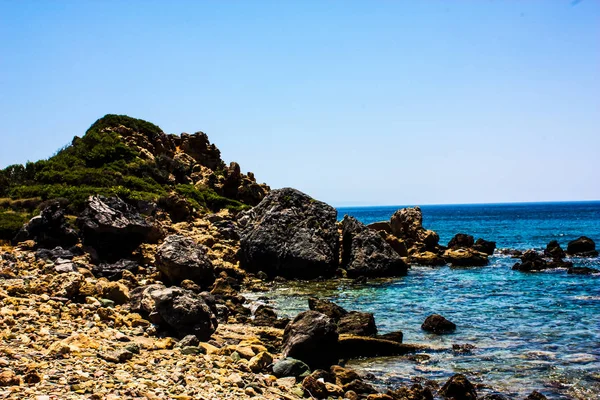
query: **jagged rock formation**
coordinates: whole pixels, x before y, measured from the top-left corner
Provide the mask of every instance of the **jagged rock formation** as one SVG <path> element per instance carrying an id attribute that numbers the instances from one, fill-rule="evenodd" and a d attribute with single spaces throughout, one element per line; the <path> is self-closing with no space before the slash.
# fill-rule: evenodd
<path id="1" fill-rule="evenodd" d="M 263 272 L 272 277 L 278 276 L 307 279 L 333 276 L 338 265 L 339 243 L 336 218 L 338 213 L 334 208 L 294 189 L 286 188 L 271 191 L 255 208 L 241 214 L 237 221 L 241 228 L 240 240 L 241 252 L 241 267 L 251 272 Z"/>

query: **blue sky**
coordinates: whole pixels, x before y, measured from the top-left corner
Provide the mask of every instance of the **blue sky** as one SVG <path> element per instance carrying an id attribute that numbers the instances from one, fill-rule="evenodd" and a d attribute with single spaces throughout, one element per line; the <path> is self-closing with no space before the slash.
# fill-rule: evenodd
<path id="1" fill-rule="evenodd" d="M 48 157 L 106 113 L 125 114 L 153 122 L 169 133 L 204 131 L 221 150 L 224 160 L 237 162 L 273 187 L 293 186 L 334 205 L 422 204 L 600 199 L 600 1 L 342 1 L 74 1 L 3 1 L 0 9 L 0 167 Z"/>

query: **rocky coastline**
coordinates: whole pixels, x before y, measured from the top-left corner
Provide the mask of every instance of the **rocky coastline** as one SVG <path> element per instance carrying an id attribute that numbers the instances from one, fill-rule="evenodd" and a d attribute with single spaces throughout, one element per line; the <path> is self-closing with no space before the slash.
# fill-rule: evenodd
<path id="1" fill-rule="evenodd" d="M 223 399 L 234 398 L 387 400 L 478 399 L 496 400 L 510 397 L 474 386 L 464 374 L 456 374 L 445 382 L 427 381 L 411 385 L 382 388 L 372 384 L 370 377 L 344 366 L 346 360 L 363 357 L 394 356 L 435 350 L 404 342 L 402 331 L 379 333 L 375 314 L 345 309 L 325 299 L 310 298 L 306 310 L 291 320 L 279 317 L 271 306 L 251 304 L 241 293 L 248 291 L 262 292 L 290 280 L 346 279 L 359 283 L 370 279 L 402 277 L 418 266 L 485 266 L 495 251 L 519 258 L 512 269 L 529 274 L 559 267 L 571 274 L 596 274 L 597 269 L 574 267 L 567 256 L 592 257 L 599 255 L 592 240 L 583 236 L 569 243 L 565 252 L 557 242 L 551 242 L 543 252 L 496 249 L 496 243 L 460 232 L 446 245 L 439 244 L 439 235 L 423 227 L 420 207 L 399 209 L 389 220 L 366 225 L 347 215 L 339 223 L 336 209 L 292 188 L 273 190 L 257 183 L 252 174 L 243 175 L 235 162 L 227 167 L 204 134 L 173 136 L 159 132 L 149 135 L 121 124 L 99 130 L 106 134 L 117 134 L 147 162 L 162 157 L 178 163 L 167 171 L 172 184 L 195 185 L 246 206 L 201 209 L 175 190 L 155 201 L 97 195 L 89 196 L 75 216 L 62 199 L 40 203 L 39 214 L 30 219 L 0 251 L 0 398 L 45 400 L 64 399 Z M 436 313 L 423 321 L 423 331 L 444 335 L 461 328 Z M 534 392 L 526 400 L 546 399 L 542 393 Z"/>

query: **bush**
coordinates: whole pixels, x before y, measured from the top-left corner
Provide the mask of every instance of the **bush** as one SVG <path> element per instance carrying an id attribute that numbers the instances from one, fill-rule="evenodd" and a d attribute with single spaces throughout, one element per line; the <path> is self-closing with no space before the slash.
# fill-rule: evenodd
<path id="1" fill-rule="evenodd" d="M 17 213 L 10 211 L 0 212 L 0 240 L 12 240 L 25 223 L 28 222 L 32 215 L 24 213 Z"/>

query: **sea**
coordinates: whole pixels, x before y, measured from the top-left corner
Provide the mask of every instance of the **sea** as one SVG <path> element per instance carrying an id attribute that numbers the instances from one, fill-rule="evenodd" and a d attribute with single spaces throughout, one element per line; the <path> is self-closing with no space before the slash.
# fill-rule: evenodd
<path id="1" fill-rule="evenodd" d="M 374 378 L 372 384 L 390 386 L 434 381 L 441 385 L 454 373 L 464 373 L 477 387 L 480 395 L 498 392 L 520 400 L 536 389 L 550 399 L 600 399 L 600 259 L 596 258 L 570 258 L 576 266 L 586 266 L 598 269 L 599 274 L 573 275 L 561 269 L 535 273 L 523 273 L 511 269 L 517 260 L 496 251 L 488 266 L 459 268 L 412 266 L 405 277 L 369 281 L 365 284 L 357 284 L 350 281 L 298 282 L 282 284 L 261 297 L 281 314 L 292 318 L 300 312 L 308 309 L 307 298 L 315 295 L 336 302 L 348 310 L 373 312 L 380 333 L 401 330 L 404 334 L 404 342 L 428 345 L 430 349 L 415 355 L 352 360 L 347 364 Z M 422 205 L 423 227 L 437 231 L 441 244 L 446 244 L 457 233 L 466 233 L 497 242 L 497 247 L 522 250 L 533 249 L 542 250 L 550 240 L 557 240 L 565 250 L 568 242 L 582 236 L 589 236 L 600 246 L 600 202 L 566 202 L 560 203 L 479 204 L 473 205 Z M 348 214 L 366 224 L 389 219 L 400 206 L 338 208 L 338 219 Z M 457 325 L 456 333 L 444 335 L 428 334 L 419 328 L 426 317 L 434 313 L 441 314 Z M 471 351 L 462 352 L 451 349 L 453 344 L 474 346 Z"/>

